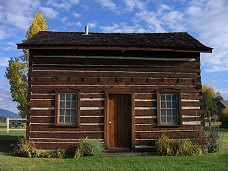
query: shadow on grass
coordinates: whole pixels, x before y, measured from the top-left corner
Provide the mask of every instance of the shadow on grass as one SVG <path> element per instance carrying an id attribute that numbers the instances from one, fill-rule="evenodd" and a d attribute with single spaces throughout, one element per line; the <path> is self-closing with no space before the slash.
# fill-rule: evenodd
<path id="1" fill-rule="evenodd" d="M 6 135 L 8 134 L 1 135 L 0 133 L 0 152 L 4 153 L 4 155 L 13 155 L 11 144 L 15 144 L 18 140 L 19 138 L 23 138 L 23 136 L 11 135 Z"/>

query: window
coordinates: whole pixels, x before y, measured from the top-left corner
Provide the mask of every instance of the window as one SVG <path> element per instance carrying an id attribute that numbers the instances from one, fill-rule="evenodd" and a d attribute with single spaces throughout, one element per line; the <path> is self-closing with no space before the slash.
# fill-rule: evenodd
<path id="1" fill-rule="evenodd" d="M 161 90 L 157 92 L 157 121 L 159 126 L 180 125 L 181 123 L 181 117 L 180 113 L 181 113 L 179 102 L 180 97 L 180 93 L 174 90 Z"/>
<path id="2" fill-rule="evenodd" d="M 65 90 L 59 90 L 56 94 L 55 120 L 55 125 L 58 126 L 74 126 L 79 125 L 79 103 L 79 99 L 78 95 L 79 93 L 72 90 L 71 89 L 67 90 L 63 89 Z"/>

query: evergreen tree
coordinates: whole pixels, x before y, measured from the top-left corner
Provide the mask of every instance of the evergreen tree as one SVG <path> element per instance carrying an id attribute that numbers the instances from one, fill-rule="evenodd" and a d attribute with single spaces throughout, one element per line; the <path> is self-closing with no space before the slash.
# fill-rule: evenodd
<path id="1" fill-rule="evenodd" d="M 28 80 L 27 73 L 28 75 L 29 57 L 29 50 L 23 49 L 24 55 L 18 57 L 14 57 L 10 58 L 9 62 L 9 66 L 6 68 L 6 72 L 5 75 L 9 81 L 10 85 L 10 91 L 14 102 L 15 100 L 18 104 L 17 103 L 17 108 L 20 112 L 18 114 L 24 118 L 26 117 L 27 107 L 27 102 Z M 31 25 L 28 29 L 26 35 L 26 40 L 31 38 L 32 37 L 40 31 L 47 31 L 48 29 L 46 22 L 46 20 L 43 16 L 42 12 L 37 12 L 39 13 L 36 13 Z"/>

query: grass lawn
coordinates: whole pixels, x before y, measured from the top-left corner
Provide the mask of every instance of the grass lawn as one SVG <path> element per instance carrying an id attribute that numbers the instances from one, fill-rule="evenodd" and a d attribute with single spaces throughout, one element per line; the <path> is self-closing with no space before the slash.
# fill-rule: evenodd
<path id="1" fill-rule="evenodd" d="M 223 171 L 228 170 L 228 129 L 221 129 L 221 135 L 223 143 L 222 150 L 221 152 L 211 154 L 207 154 L 203 156 L 198 157 L 186 156 L 182 157 L 164 156 L 140 156 L 118 157 L 119 156 L 111 157 L 102 156 L 90 157 L 84 157 L 76 160 L 74 159 L 54 159 L 30 158 L 16 157 L 12 155 L 9 145 L 15 142 L 18 137 L 23 137 L 25 132 L 22 131 L 6 133 L 4 128 L 0 128 L 0 170 L 8 171 L 29 170 L 65 170 L 129 170 L 192 170 L 221 170 Z"/>

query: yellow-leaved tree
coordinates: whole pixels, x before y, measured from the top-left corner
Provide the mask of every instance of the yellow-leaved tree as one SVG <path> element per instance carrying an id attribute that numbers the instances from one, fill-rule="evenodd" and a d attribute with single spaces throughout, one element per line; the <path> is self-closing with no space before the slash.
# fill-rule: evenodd
<path id="1" fill-rule="evenodd" d="M 29 50 L 25 49 L 23 50 L 24 54 L 22 56 L 16 57 L 11 57 L 9 61 L 9 65 L 6 69 L 5 77 L 9 80 L 10 86 L 10 90 L 13 101 L 17 101 L 17 108 L 19 112 L 18 114 L 23 118 L 25 118 L 27 113 L 27 100 L 28 80 L 27 73 L 28 75 L 29 57 Z M 43 16 L 42 12 L 37 12 L 34 17 L 31 25 L 28 29 L 26 35 L 26 40 L 31 38 L 32 37 L 40 31 L 47 31 L 48 29 L 46 22 L 46 20 Z"/>

